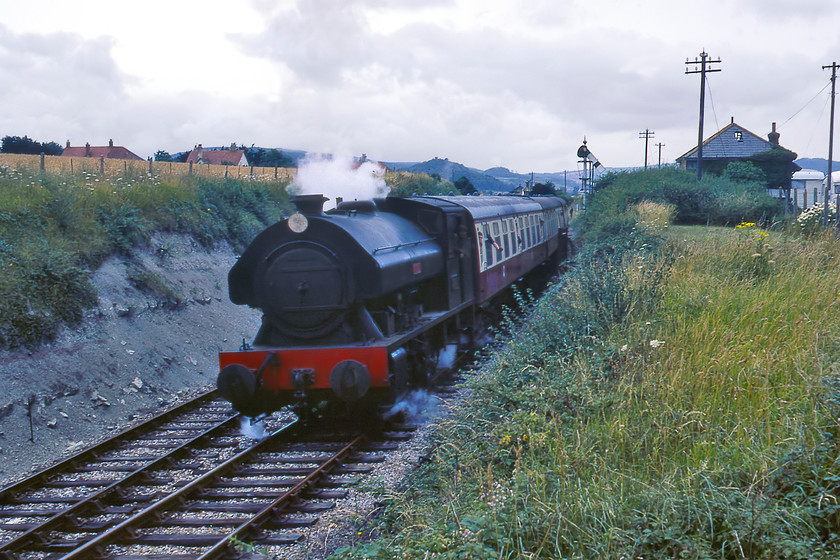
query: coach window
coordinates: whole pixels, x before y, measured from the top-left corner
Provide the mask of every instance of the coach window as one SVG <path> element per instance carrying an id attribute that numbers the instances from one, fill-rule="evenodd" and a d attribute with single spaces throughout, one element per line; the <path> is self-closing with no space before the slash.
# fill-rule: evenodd
<path id="1" fill-rule="evenodd" d="M 485 267 L 488 268 L 492 266 L 494 260 L 493 257 L 493 251 L 494 239 L 490 232 L 490 227 L 487 223 L 483 224 L 484 236 L 484 244 L 483 246 L 486 260 Z"/>
<path id="2" fill-rule="evenodd" d="M 486 266 L 485 258 L 484 238 L 483 234 L 479 225 L 476 225 L 476 237 L 479 255 L 479 267 L 482 271 Z"/>
<path id="3" fill-rule="evenodd" d="M 503 258 L 503 251 L 500 239 L 501 239 L 501 227 L 499 222 L 495 221 L 493 224 L 493 230 L 494 234 L 493 239 L 493 245 L 496 250 L 496 254 L 495 261 L 498 262 Z"/>

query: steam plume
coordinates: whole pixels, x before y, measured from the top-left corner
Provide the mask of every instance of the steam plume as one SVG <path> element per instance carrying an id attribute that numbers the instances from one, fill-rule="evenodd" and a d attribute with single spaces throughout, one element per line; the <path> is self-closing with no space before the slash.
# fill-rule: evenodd
<path id="1" fill-rule="evenodd" d="M 387 195 L 389 188 L 381 177 L 383 170 L 378 164 L 368 161 L 358 163 L 349 157 L 328 157 L 320 155 L 310 155 L 303 160 L 299 167 L 294 181 L 290 188 L 291 192 L 302 195 L 311 194 L 322 194 L 331 199 L 325 205 L 325 210 L 335 206 L 336 196 L 347 200 L 371 200 L 376 197 L 382 197 Z"/>

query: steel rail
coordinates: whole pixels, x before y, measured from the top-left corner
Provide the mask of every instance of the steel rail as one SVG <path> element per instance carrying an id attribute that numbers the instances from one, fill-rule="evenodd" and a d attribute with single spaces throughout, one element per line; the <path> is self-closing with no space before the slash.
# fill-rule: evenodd
<path id="1" fill-rule="evenodd" d="M 282 436 L 288 435 L 297 426 L 298 420 L 293 422 L 277 430 L 264 439 L 243 450 L 178 490 L 172 493 L 140 511 L 128 519 L 104 532 L 63 556 L 59 560 L 73 560 L 97 558 L 106 558 L 104 547 L 128 535 L 129 539 L 134 531 L 146 521 L 157 517 L 171 505 L 177 506 L 187 499 L 192 492 L 202 490 L 207 483 L 214 481 L 241 462 L 250 455 L 275 442 Z"/>
<path id="2" fill-rule="evenodd" d="M 0 489 L 0 503 L 9 496 L 30 488 L 52 476 L 66 472 L 75 463 L 95 460 L 97 454 L 108 451 L 125 442 L 146 430 L 150 431 L 175 416 L 184 412 L 191 407 L 199 407 L 206 402 L 210 402 L 217 397 L 217 390 L 212 390 L 147 420 L 142 423 L 127 429 L 91 447 L 85 449 L 43 470 Z"/>
<path id="3" fill-rule="evenodd" d="M 301 481 L 278 497 L 247 521 L 244 522 L 210 549 L 199 556 L 196 560 L 210 560 L 223 557 L 228 553 L 232 538 L 240 539 L 248 533 L 259 529 L 268 519 L 281 511 L 287 505 L 329 473 L 332 469 L 339 465 L 341 460 L 348 456 L 368 439 L 362 435 L 357 437 L 328 460 L 317 467 Z"/>
<path id="4" fill-rule="evenodd" d="M 44 541 L 43 533 L 48 531 L 61 529 L 63 524 L 74 524 L 71 515 L 84 513 L 91 514 L 85 509 L 92 509 L 101 508 L 103 503 L 112 493 L 118 493 L 135 481 L 142 482 L 147 473 L 157 468 L 162 468 L 180 454 L 187 451 L 196 444 L 202 440 L 213 435 L 213 432 L 229 428 L 234 421 L 239 419 L 239 414 L 226 419 L 154 460 L 141 466 L 121 479 L 117 480 L 112 484 L 90 496 L 83 498 L 68 508 L 54 515 L 37 526 L 28 530 L 11 540 L 0 544 L 0 553 L 19 550 L 34 540 Z"/>

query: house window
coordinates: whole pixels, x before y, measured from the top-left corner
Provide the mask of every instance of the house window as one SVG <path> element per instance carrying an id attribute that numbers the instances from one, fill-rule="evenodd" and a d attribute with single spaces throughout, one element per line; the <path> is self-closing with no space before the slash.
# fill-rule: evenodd
<path id="1" fill-rule="evenodd" d="M 741 131 L 734 131 L 734 137 L 737 142 L 743 142 L 743 132 Z"/>

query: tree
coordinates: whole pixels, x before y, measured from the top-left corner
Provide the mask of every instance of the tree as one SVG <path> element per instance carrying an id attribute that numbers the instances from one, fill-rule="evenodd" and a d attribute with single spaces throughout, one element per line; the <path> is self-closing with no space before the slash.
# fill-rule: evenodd
<path id="1" fill-rule="evenodd" d="M 547 181 L 544 183 L 535 183 L 531 190 L 531 195 L 555 195 L 555 189 L 554 185 L 551 181 Z"/>
<path id="2" fill-rule="evenodd" d="M 158 150 L 154 156 L 154 161 L 167 162 L 171 162 L 175 161 L 171 154 L 166 151 L 162 150 Z"/>
<path id="3" fill-rule="evenodd" d="M 454 185 L 462 195 L 470 195 L 478 192 L 474 185 L 464 176 L 463 176 L 453 182 Z"/>
<path id="4" fill-rule="evenodd" d="M 294 160 L 290 157 L 286 155 L 281 151 L 276 149 L 268 149 L 252 147 L 245 149 L 245 154 L 248 160 L 249 164 L 259 167 L 272 167 L 291 168 L 296 167 Z"/>
<path id="5" fill-rule="evenodd" d="M 22 137 L 16 136 L 4 136 L 0 145 L 0 152 L 4 153 L 21 154 L 39 154 L 43 152 L 47 155 L 60 155 L 62 151 L 60 145 L 55 142 L 48 142 L 43 144 L 26 136 Z"/>

